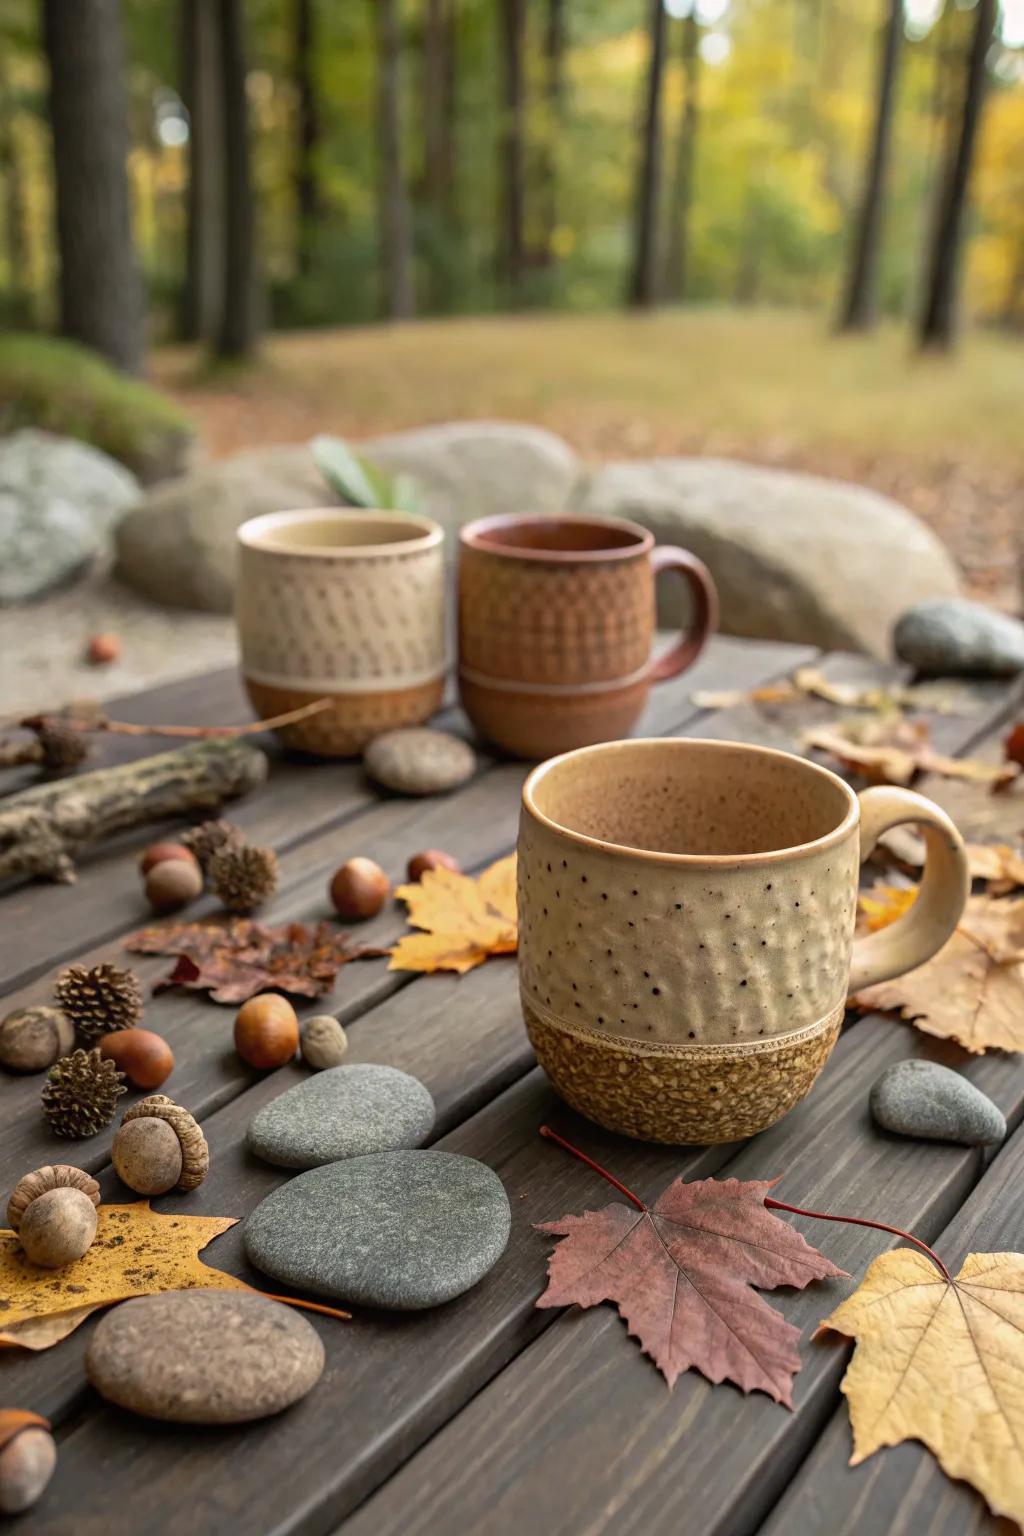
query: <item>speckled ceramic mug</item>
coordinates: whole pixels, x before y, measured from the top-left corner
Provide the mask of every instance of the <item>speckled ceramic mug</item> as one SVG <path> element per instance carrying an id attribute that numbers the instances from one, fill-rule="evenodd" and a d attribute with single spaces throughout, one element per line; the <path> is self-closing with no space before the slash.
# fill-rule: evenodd
<path id="1" fill-rule="evenodd" d="M 571 752 L 538 766 L 525 782 L 518 848 L 519 974 L 524 1019 L 538 1058 L 556 1088 L 572 1106 L 610 1130 L 657 1142 L 717 1144 L 752 1135 L 775 1122 L 809 1091 L 838 1038 L 848 992 L 911 970 L 935 954 L 957 926 L 970 887 L 963 841 L 949 817 L 935 804 L 905 788 L 871 787 L 858 796 L 829 770 L 784 752 L 718 741 L 661 739 L 613 742 Z M 854 940 L 859 867 L 885 830 L 907 821 L 919 824 L 928 850 L 920 894 L 908 914 L 878 933 Z"/>
<path id="2" fill-rule="evenodd" d="M 240 526 L 236 614 L 244 682 L 259 717 L 270 718 L 329 696 L 331 708 L 283 728 L 279 733 L 289 745 L 323 756 L 352 756 L 383 730 L 422 723 L 441 705 L 445 668 L 443 529 L 429 518 L 402 512 L 334 509 L 272 513 L 255 518 Z"/>

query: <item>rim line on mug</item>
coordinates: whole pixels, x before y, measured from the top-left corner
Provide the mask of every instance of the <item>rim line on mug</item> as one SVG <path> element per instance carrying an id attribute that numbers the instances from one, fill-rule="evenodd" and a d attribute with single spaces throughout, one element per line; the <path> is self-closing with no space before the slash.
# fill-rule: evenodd
<path id="1" fill-rule="evenodd" d="M 243 522 L 237 529 L 238 543 L 255 552 L 301 558 L 332 559 L 352 559 L 421 552 L 442 545 L 445 533 L 440 524 L 425 515 L 397 509 L 326 507 L 283 510 L 258 515 Z M 273 539 L 274 531 L 301 526 L 311 520 L 351 527 L 360 522 L 367 524 L 394 523 L 418 530 L 407 537 L 378 543 L 354 544 L 293 545 Z"/>
<path id="2" fill-rule="evenodd" d="M 860 798 L 843 779 L 824 767 L 792 753 L 753 744 L 706 738 L 647 737 L 599 743 L 566 752 L 546 760 L 531 771 L 523 785 L 522 802 L 525 811 L 541 824 L 579 845 L 617 857 L 636 858 L 671 866 L 732 868 L 767 865 L 798 857 L 808 857 L 843 841 L 860 821 Z M 787 847 L 753 853 L 709 854 L 676 853 L 642 848 L 603 840 L 566 826 L 541 810 L 534 798 L 535 788 L 547 774 L 569 759 L 578 759 L 588 755 L 665 747 L 737 752 L 784 760 L 841 788 L 849 802 L 846 813 L 836 827 L 819 838 Z"/>
<path id="3" fill-rule="evenodd" d="M 459 544 L 477 552 L 499 557 L 546 563 L 594 563 L 632 559 L 651 554 L 655 546 L 654 535 L 641 525 L 623 518 L 601 518 L 570 514 L 503 513 L 476 520 L 464 526 L 459 533 Z M 488 535 L 528 524 L 554 527 L 560 524 L 593 529 L 597 533 L 619 532 L 631 535 L 634 542 L 622 545 L 609 544 L 598 548 L 578 550 L 523 546 L 492 542 Z"/>

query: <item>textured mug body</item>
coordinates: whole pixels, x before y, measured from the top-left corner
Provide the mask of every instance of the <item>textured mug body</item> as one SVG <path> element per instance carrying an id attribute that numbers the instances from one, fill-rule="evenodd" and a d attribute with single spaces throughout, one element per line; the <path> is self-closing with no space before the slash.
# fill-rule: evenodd
<path id="1" fill-rule="evenodd" d="M 726 743 L 682 741 L 619 742 L 567 754 L 541 766 L 526 782 L 519 840 L 519 977 L 524 1018 L 539 1059 L 560 1092 L 575 1107 L 612 1130 L 667 1142 L 723 1142 L 752 1134 L 775 1121 L 809 1091 L 839 1035 L 851 972 L 862 834 L 859 798 L 836 775 L 788 754 Z M 939 820 L 947 846 L 946 901 L 927 940 L 935 950 L 954 926 L 966 894 L 960 839 L 944 814 L 912 794 L 886 820 Z"/>
<path id="2" fill-rule="evenodd" d="M 440 706 L 445 684 L 443 530 L 428 518 L 400 513 L 330 510 L 271 514 L 251 520 L 240 527 L 236 615 L 244 682 L 260 718 L 269 718 L 328 697 L 331 706 L 278 732 L 288 745 L 325 756 L 353 756 L 385 729 L 422 723 Z"/>

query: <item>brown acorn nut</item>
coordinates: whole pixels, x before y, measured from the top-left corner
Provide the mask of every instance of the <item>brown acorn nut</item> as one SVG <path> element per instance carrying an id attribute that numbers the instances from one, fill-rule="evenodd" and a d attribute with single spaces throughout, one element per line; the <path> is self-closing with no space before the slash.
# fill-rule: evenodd
<path id="1" fill-rule="evenodd" d="M 190 862 L 177 858 L 164 860 L 154 865 L 145 876 L 145 893 L 155 912 L 164 913 L 179 909 L 200 895 L 203 889 L 203 878 L 197 862 L 190 857 Z"/>
<path id="2" fill-rule="evenodd" d="M 166 1120 L 155 1118 L 143 1118 L 122 1124 L 115 1136 L 112 1148 L 112 1161 L 119 1178 L 131 1189 L 148 1197 L 166 1193 L 177 1185 L 182 1173 L 183 1161 L 181 1145 L 175 1132 Z"/>
<path id="3" fill-rule="evenodd" d="M 139 863 L 140 874 L 144 877 L 157 865 L 163 862 L 176 860 L 188 863 L 198 867 L 198 860 L 193 852 L 183 844 L 166 841 L 151 844 L 144 850 Z"/>
<path id="4" fill-rule="evenodd" d="M 113 1061 L 134 1087 L 150 1090 L 160 1087 L 174 1068 L 174 1055 L 165 1039 L 154 1032 L 139 1027 L 115 1032 L 102 1038 L 99 1047 L 102 1057 Z"/>
<path id="5" fill-rule="evenodd" d="M 347 920 L 360 920 L 372 917 L 381 911 L 391 892 L 390 882 L 382 869 L 370 858 L 356 857 L 349 860 L 336 871 L 330 883 L 330 898 L 338 914 Z"/>
<path id="6" fill-rule="evenodd" d="M 86 658 L 91 665 L 105 665 L 116 661 L 121 657 L 122 645 L 120 637 L 116 633 L 110 632 L 96 634 L 89 638 L 86 649 Z"/>
<path id="7" fill-rule="evenodd" d="M 260 1070 L 269 1070 L 283 1065 L 293 1058 L 299 1043 L 299 1033 L 297 1016 L 290 1002 L 280 994 L 266 993 L 249 999 L 237 1013 L 234 1028 L 234 1043 L 239 1056 L 250 1065 Z"/>
<path id="8" fill-rule="evenodd" d="M 180 1175 L 173 1187 L 187 1193 L 201 1185 L 209 1170 L 209 1151 L 206 1139 L 199 1125 L 188 1111 L 165 1095 L 153 1093 L 125 1111 L 113 1145 L 113 1156 L 118 1150 L 118 1144 L 128 1127 L 138 1121 L 156 1120 L 167 1123 L 179 1142 L 181 1158 Z M 138 1148 L 142 1146 L 142 1137 L 136 1138 L 131 1138 Z M 162 1135 L 160 1140 L 166 1148 L 170 1145 Z M 152 1137 L 149 1142 L 150 1148 L 158 1145 Z M 118 1168 L 119 1175 L 124 1179 L 124 1173 Z M 113 1158 L 117 1167 L 117 1156 Z"/>
<path id="9" fill-rule="evenodd" d="M 26 1255 L 31 1262 L 41 1267 L 55 1269 L 74 1263 L 87 1252 L 95 1237 L 97 1228 L 96 1204 L 82 1190 L 70 1187 L 50 1189 L 32 1200 L 22 1215 L 18 1236 Z"/>
<path id="10" fill-rule="evenodd" d="M 310 1017 L 301 1024 L 301 1051 L 304 1062 L 314 1070 L 324 1070 L 339 1065 L 346 1054 L 348 1042 L 345 1030 L 336 1018 L 330 1015 Z"/>
<path id="11" fill-rule="evenodd" d="M 8 1409 L 0 1411 L 0 1513 L 10 1515 L 17 1514 L 29 1508 L 38 1500 L 48 1483 L 56 1466 L 57 1452 L 48 1421 L 37 1414 L 25 1410 Z"/>
<path id="12" fill-rule="evenodd" d="M 37 1006 L 18 1010 L 7 1015 L 0 1024 L 0 1065 L 11 1071 L 32 1072 L 44 1070 L 60 1057 L 66 1055 L 75 1047 L 75 1027 L 60 1009 L 46 1006 Z"/>
<path id="13" fill-rule="evenodd" d="M 8 1202 L 6 1217 L 8 1226 L 17 1233 L 26 1210 L 35 1199 L 52 1190 L 62 1188 L 73 1188 L 87 1195 L 95 1207 L 99 1205 L 100 1199 L 100 1186 L 94 1178 L 82 1170 L 72 1165 L 57 1164 L 44 1166 L 24 1176 L 15 1187 Z"/>
<path id="14" fill-rule="evenodd" d="M 410 858 L 407 867 L 407 876 L 410 882 L 418 882 L 428 870 L 442 868 L 457 873 L 461 873 L 461 866 L 455 858 L 438 849 L 429 849 Z"/>

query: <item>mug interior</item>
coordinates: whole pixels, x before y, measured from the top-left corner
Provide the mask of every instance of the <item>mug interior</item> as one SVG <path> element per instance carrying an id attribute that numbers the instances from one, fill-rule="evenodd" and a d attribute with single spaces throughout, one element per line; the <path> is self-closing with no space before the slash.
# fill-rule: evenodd
<path id="1" fill-rule="evenodd" d="M 671 739 L 608 743 L 573 751 L 539 766 L 528 779 L 523 792 L 526 807 L 564 833 L 626 850 L 670 857 L 722 858 L 728 860 L 787 852 L 845 834 L 858 817 L 858 801 L 847 785 L 827 770 L 784 752 L 725 742 Z"/>
<path id="2" fill-rule="evenodd" d="M 461 541 L 468 546 L 491 553 L 545 560 L 592 558 L 606 559 L 627 558 L 648 551 L 653 545 L 652 535 L 639 525 L 622 520 L 608 520 L 577 517 L 541 517 L 529 515 L 505 515 L 476 521 L 462 530 Z"/>
<path id="3" fill-rule="evenodd" d="M 402 546 L 407 548 L 426 547 L 441 542 L 442 529 L 430 519 L 403 512 L 371 511 L 350 511 L 326 508 L 309 510 L 271 513 L 249 520 L 238 529 L 239 542 L 249 547 L 274 552 L 318 556 L 376 552 Z"/>

